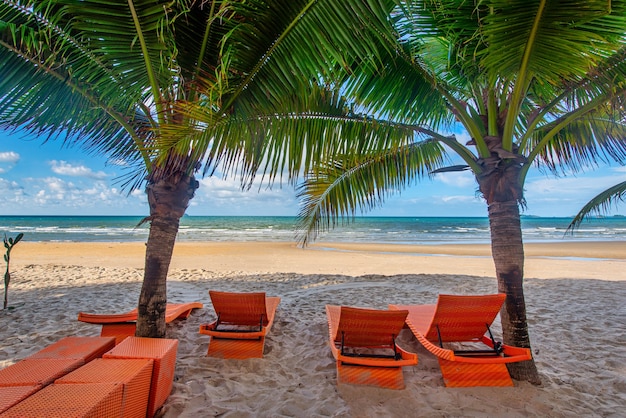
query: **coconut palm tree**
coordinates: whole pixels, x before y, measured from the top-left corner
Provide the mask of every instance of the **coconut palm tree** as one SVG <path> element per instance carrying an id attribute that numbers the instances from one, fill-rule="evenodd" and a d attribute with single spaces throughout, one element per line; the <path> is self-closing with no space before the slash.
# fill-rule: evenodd
<path id="1" fill-rule="evenodd" d="M 95 1 L 41 1 L 3 0 L 0 5 L 0 127 L 7 129 L 17 129 L 36 134 L 47 140 L 63 137 L 66 145 L 78 144 L 90 152 L 105 154 L 113 161 L 122 161 L 130 168 L 123 180 L 130 190 L 141 186 L 145 179 L 150 211 L 150 232 L 147 244 L 144 281 L 139 301 L 138 336 L 164 336 L 165 280 L 180 219 L 197 187 L 188 155 L 170 153 L 160 162 L 152 144 L 161 127 L 174 123 L 191 123 L 181 119 L 172 106 L 177 99 L 195 97 L 194 77 L 199 71 L 221 68 L 219 53 L 222 38 L 233 26 L 233 22 L 225 18 L 221 8 L 204 8 L 185 1 L 162 3 L 142 0 L 116 3 Z M 202 42 L 185 43 L 193 37 L 206 40 Z M 162 168 L 168 165 L 173 167 L 166 177 Z"/>
<path id="2" fill-rule="evenodd" d="M 352 146 L 340 136 L 343 131 L 333 128 L 339 119 L 353 116 L 340 100 L 312 80 L 331 77 L 325 71 L 334 71 L 338 65 L 348 68 L 363 57 L 377 57 L 380 43 L 370 41 L 386 33 L 392 2 L 349 2 L 289 0 L 209 1 L 181 0 L 168 1 L 142 0 L 115 2 L 96 0 L 0 0 L 0 128 L 18 129 L 39 135 L 45 140 L 62 137 L 67 145 L 79 145 L 91 152 L 104 154 L 114 161 L 124 161 L 130 168 L 123 180 L 127 190 L 144 186 L 148 197 L 150 230 L 146 248 L 144 279 L 138 305 L 137 336 L 161 337 L 165 335 L 166 279 L 180 220 L 199 183 L 194 178 L 201 158 L 208 154 L 210 162 L 241 161 L 245 169 L 253 173 L 262 161 L 254 159 L 254 140 L 266 135 L 281 136 L 281 130 L 259 130 L 276 109 L 289 103 L 335 115 L 328 119 L 314 117 L 298 132 L 313 142 L 329 141 L 347 152 Z M 380 125 L 368 120 L 353 118 L 353 125 L 358 132 L 381 131 Z M 203 118 L 196 119 L 178 103 L 199 105 Z M 382 127 L 392 132 L 383 140 L 408 134 L 389 124 Z M 199 147 L 194 134 L 202 130 L 210 140 Z M 164 144 L 176 143 L 162 152 L 155 148 L 156 137 Z M 216 165 L 206 166 L 209 173 Z"/>
<path id="3" fill-rule="evenodd" d="M 626 129 L 623 103 L 626 98 L 626 2 L 534 0 L 520 1 L 429 1 L 401 0 L 390 16 L 394 20 L 393 32 L 382 38 L 392 44 L 382 44 L 382 68 L 374 66 L 350 67 L 336 84 L 355 109 L 382 120 L 413 127 L 415 135 L 410 142 L 390 147 L 366 146 L 354 154 L 313 142 L 303 151 L 310 156 L 325 150 L 325 157 L 309 171 L 299 190 L 303 203 L 301 218 L 304 244 L 315 238 L 318 231 L 333 226 L 340 218 L 381 205 L 388 195 L 429 174 L 463 170 L 470 170 L 487 205 L 498 290 L 508 295 L 501 313 L 504 343 L 530 348 L 523 280 L 524 252 L 519 209 L 525 206 L 524 185 L 528 171 L 533 165 L 556 174 L 579 170 L 590 164 L 626 160 Z M 285 167 L 285 160 L 293 167 L 302 156 L 302 147 L 293 152 L 282 138 L 269 138 L 262 151 L 269 162 L 264 172 L 276 173 Z M 540 383 L 535 361 L 510 365 L 511 375 L 516 379 Z M 460 125 L 472 137 L 468 143 L 461 143 L 450 133 Z M 437 168 L 432 162 L 457 159 L 459 164 Z M 422 150 L 429 144 L 440 144 L 426 153 Z"/>

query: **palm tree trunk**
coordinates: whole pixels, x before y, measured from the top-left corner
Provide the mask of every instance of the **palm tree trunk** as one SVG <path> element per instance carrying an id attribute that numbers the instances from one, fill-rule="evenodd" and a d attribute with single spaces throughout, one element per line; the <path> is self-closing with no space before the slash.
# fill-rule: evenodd
<path id="1" fill-rule="evenodd" d="M 138 316 L 135 336 L 158 338 L 164 338 L 166 333 L 165 314 L 167 299 L 167 288 L 166 284 L 169 267 L 172 256 L 180 219 L 184 214 L 189 202 L 193 197 L 198 184 L 194 177 L 183 174 L 178 174 L 149 183 L 146 189 L 150 210 L 150 217 L 146 219 L 151 222 L 150 230 L 146 248 L 144 278 L 138 304 Z"/>
<path id="2" fill-rule="evenodd" d="M 507 294 L 505 302 L 501 311 L 501 318 L 504 344 L 520 347 L 530 348 L 530 341 L 527 323 L 525 302 L 523 288 L 523 275 L 524 255 L 519 207 L 517 201 L 507 202 L 492 202 L 488 208 L 491 235 L 492 255 L 495 266 L 499 292 Z M 534 384 L 541 384 L 534 360 L 509 364 L 508 367 L 512 377 L 517 380 L 528 381 Z"/>

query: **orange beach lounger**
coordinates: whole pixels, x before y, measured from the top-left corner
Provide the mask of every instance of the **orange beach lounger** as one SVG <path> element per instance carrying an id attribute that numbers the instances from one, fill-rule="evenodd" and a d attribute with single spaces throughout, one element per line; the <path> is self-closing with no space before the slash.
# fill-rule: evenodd
<path id="1" fill-rule="evenodd" d="M 230 292 L 208 291 L 217 316 L 216 322 L 201 325 L 199 332 L 211 336 L 207 355 L 213 357 L 233 359 L 262 358 L 265 338 L 273 323 L 277 307 L 280 301 L 280 297 L 267 297 L 264 292 L 239 293 Z"/>
<path id="2" fill-rule="evenodd" d="M 439 295 L 437 305 L 390 305 L 390 309 L 409 310 L 406 322 L 418 340 L 424 347 L 438 358 L 445 386 L 451 387 L 496 386 L 514 386 L 505 363 L 531 360 L 530 349 L 508 346 L 495 341 L 489 328 L 498 314 L 506 296 L 505 294 L 472 296 Z M 485 349 L 471 350 L 453 350 L 444 347 L 444 343 L 479 343 Z"/>
<path id="3" fill-rule="evenodd" d="M 135 335 L 136 323 L 138 312 L 136 308 L 125 313 L 117 314 L 96 314 L 81 312 L 78 315 L 78 320 L 83 322 L 102 325 L 101 336 L 111 336 L 116 338 L 116 344 L 118 344 L 127 337 Z M 169 303 L 166 306 L 165 321 L 169 323 L 178 318 L 184 319 L 188 318 L 193 309 L 199 309 L 203 308 L 203 304 L 199 302 L 189 302 L 177 304 Z"/>
<path id="4" fill-rule="evenodd" d="M 379 310 L 330 305 L 326 305 L 331 351 L 336 360 L 338 383 L 346 383 L 368 385 L 394 389 L 401 389 L 405 388 L 402 371 L 402 367 L 416 365 L 418 361 L 416 354 L 406 352 L 395 344 L 395 339 L 403 328 L 408 311 Z"/>

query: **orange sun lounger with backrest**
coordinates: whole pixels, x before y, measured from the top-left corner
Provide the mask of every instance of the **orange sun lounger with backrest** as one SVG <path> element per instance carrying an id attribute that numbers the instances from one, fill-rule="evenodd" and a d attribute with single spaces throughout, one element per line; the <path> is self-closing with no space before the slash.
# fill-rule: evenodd
<path id="1" fill-rule="evenodd" d="M 210 297 L 218 319 L 212 323 L 200 325 L 199 333 L 211 336 L 207 356 L 232 359 L 262 358 L 265 338 L 273 323 L 276 309 L 280 301 L 280 297 L 267 297 L 264 292 L 239 293 L 229 292 L 209 291 Z"/>
<path id="2" fill-rule="evenodd" d="M 125 313 L 117 314 L 96 314 L 79 312 L 78 316 L 78 320 L 83 322 L 102 325 L 101 336 L 111 336 L 116 338 L 116 344 L 118 344 L 124 339 L 129 336 L 135 336 L 136 322 L 139 313 L 136 308 Z M 189 302 L 177 304 L 169 303 L 166 306 L 165 321 L 169 323 L 178 318 L 184 319 L 188 318 L 193 309 L 199 309 L 203 308 L 203 304 L 199 302 Z"/>
<path id="3" fill-rule="evenodd" d="M 331 350 L 336 361 L 338 383 L 346 383 L 368 385 L 394 389 L 404 389 L 404 382 L 402 372 L 402 367 L 416 365 L 418 361 L 416 354 L 406 352 L 395 344 L 395 340 L 404 325 L 408 312 L 395 310 L 379 310 L 330 305 L 326 305 L 329 329 Z"/>
<path id="4" fill-rule="evenodd" d="M 514 386 L 505 363 L 525 361 L 531 359 L 530 349 L 508 346 L 494 340 L 490 327 L 498 314 L 506 296 L 505 294 L 472 296 L 440 295 L 436 305 L 390 305 L 390 309 L 408 310 L 407 324 L 421 344 L 438 358 L 445 385 L 449 387 L 499 386 Z M 444 347 L 444 343 L 480 343 L 480 349 L 455 350 Z"/>

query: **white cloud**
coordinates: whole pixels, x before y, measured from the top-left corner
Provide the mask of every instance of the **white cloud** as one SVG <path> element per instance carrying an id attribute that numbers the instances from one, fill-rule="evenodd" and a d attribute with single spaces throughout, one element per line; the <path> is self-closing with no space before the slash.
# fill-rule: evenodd
<path id="1" fill-rule="evenodd" d="M 472 139 L 470 135 L 465 131 L 460 132 L 454 133 L 454 134 L 456 138 L 457 142 L 464 145 Z"/>
<path id="2" fill-rule="evenodd" d="M 481 203 L 483 202 L 482 198 L 476 197 L 477 196 L 457 195 L 452 195 L 450 196 L 443 196 L 439 198 L 443 203 L 453 203 L 457 204 L 462 203 L 475 203 L 479 202 Z"/>
<path id="3" fill-rule="evenodd" d="M 200 185 L 194 198 L 190 203 L 191 214 L 204 215 L 283 215 L 288 216 L 297 214 L 297 202 L 295 196 L 295 192 L 291 186 L 281 186 L 277 183 L 271 190 L 264 186 L 259 189 L 259 183 L 255 183 L 250 190 L 245 191 L 241 189 L 241 185 L 238 179 L 223 179 L 215 176 L 199 179 Z"/>
<path id="4" fill-rule="evenodd" d="M 90 168 L 83 165 L 73 165 L 65 161 L 52 160 L 50 163 L 51 169 L 55 174 L 68 176 L 83 177 L 94 179 L 105 179 L 107 176 L 107 174 L 101 171 L 95 172 Z"/>
<path id="5" fill-rule="evenodd" d="M 115 166 L 126 167 L 130 166 L 129 165 L 127 161 L 123 159 L 117 159 L 113 160 L 109 160 L 108 159 L 107 164 Z"/>
<path id="6" fill-rule="evenodd" d="M 19 161 L 20 157 L 21 156 L 17 153 L 10 151 L 8 152 L 0 152 L 0 163 L 11 163 L 13 164 Z"/>
<path id="7" fill-rule="evenodd" d="M 6 173 L 12 169 L 14 164 L 20 160 L 20 156 L 18 153 L 11 151 L 7 152 L 0 152 L 0 164 L 4 164 L 6 166 L 0 166 L 0 174 Z"/>
<path id="8" fill-rule="evenodd" d="M 54 177 L 50 177 L 43 180 L 47 186 L 49 190 L 59 194 L 62 194 L 68 190 L 73 188 L 73 183 L 68 183 L 58 178 Z"/>
<path id="9" fill-rule="evenodd" d="M 13 181 L 0 178 L 0 193 L 3 197 L 0 201 L 0 214 L 47 215 L 90 215 L 111 214 L 130 215 L 134 214 L 145 215 L 148 211 L 144 197 L 140 194 L 128 196 L 114 187 L 110 187 L 106 181 L 79 180 L 70 182 L 57 177 L 38 178 L 34 177 L 28 177 Z"/>
<path id="10" fill-rule="evenodd" d="M 608 174 L 589 173 L 575 177 L 555 178 L 536 177 L 528 179 L 525 186 L 525 196 L 528 203 L 528 213 L 543 216 L 553 216 L 552 213 L 562 216 L 570 216 L 578 212 L 588 201 L 599 193 L 612 186 L 626 180 L 619 170 L 610 169 L 603 172 Z"/>
<path id="11" fill-rule="evenodd" d="M 9 200 L 13 197 L 24 194 L 23 188 L 16 182 L 0 178 L 0 195 L 3 197 L 0 200 Z"/>
<path id="12" fill-rule="evenodd" d="M 541 179 L 533 179 L 526 183 L 526 197 L 541 198 L 573 199 L 577 200 L 589 198 L 620 181 L 617 177 L 604 176 L 602 177 L 576 177 Z"/>
<path id="13" fill-rule="evenodd" d="M 467 189 L 472 187 L 476 188 L 477 184 L 474 176 L 471 171 L 467 170 L 468 171 L 452 172 L 440 173 L 435 175 L 434 179 L 449 186 Z"/>

